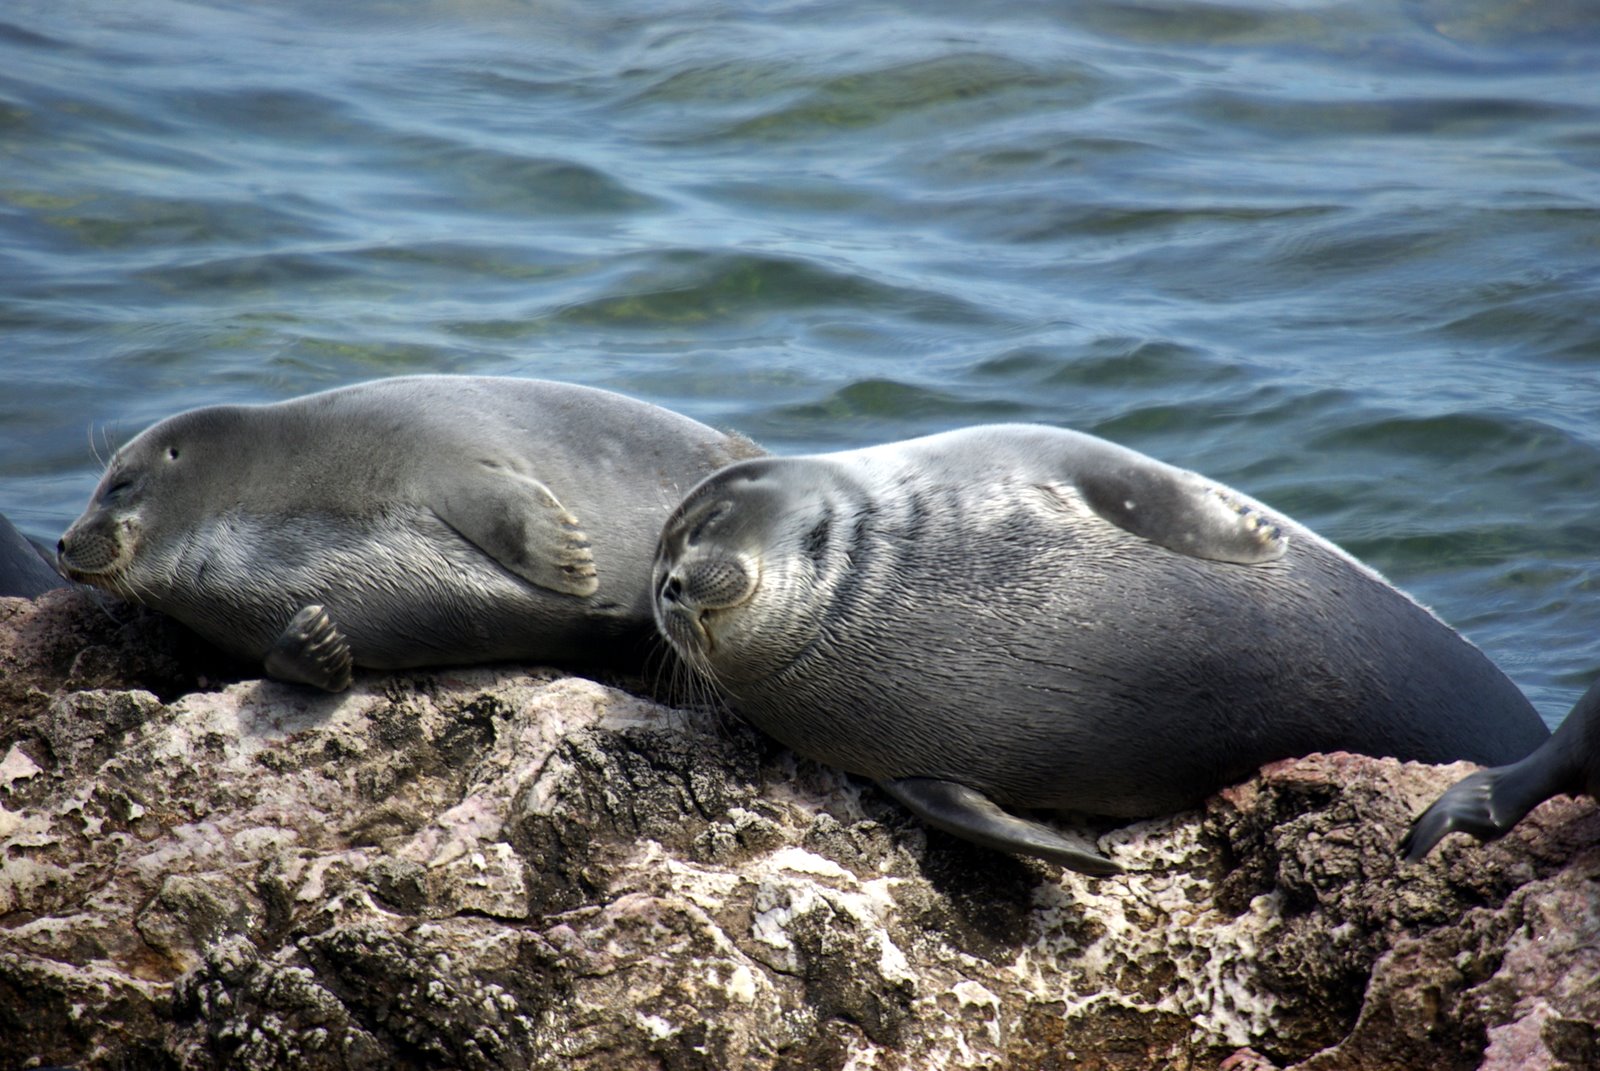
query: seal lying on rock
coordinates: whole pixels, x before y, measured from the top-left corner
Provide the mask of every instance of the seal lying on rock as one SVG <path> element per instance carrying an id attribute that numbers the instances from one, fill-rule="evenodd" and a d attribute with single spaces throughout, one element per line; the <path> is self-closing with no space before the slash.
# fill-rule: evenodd
<path id="1" fill-rule="evenodd" d="M 1420 861 L 1448 832 L 1463 831 L 1485 841 L 1504 835 L 1533 808 L 1556 794 L 1586 794 L 1600 799 L 1600 681 L 1596 681 L 1581 697 L 1555 733 L 1529 755 L 1516 762 L 1471 774 L 1445 791 L 1414 823 L 1401 845 L 1401 850 L 1410 861 Z"/>
<path id="2" fill-rule="evenodd" d="M 374 381 L 268 405 L 207 407 L 178 414 L 146 430 L 113 456 L 87 510 L 61 538 L 58 559 L 68 575 L 168 613 L 226 650 L 264 662 L 269 675 L 337 691 L 349 686 L 351 666 L 394 668 L 501 660 L 618 661 L 642 655 L 651 628 L 650 563 L 661 524 L 686 487 L 731 461 L 762 455 L 754 445 L 661 408 L 601 390 L 546 381 L 464 376 L 415 376 Z"/>
<path id="3" fill-rule="evenodd" d="M 691 492 L 664 527 L 653 578 L 658 625 L 684 660 L 760 728 L 802 753 L 874 779 L 929 823 L 982 844 L 1040 856 L 1092 874 L 1116 871 L 1111 860 L 1003 807 L 1061 809 L 1134 819 L 1182 810 L 1271 760 L 1331 749 L 1427 761 L 1505 761 L 1537 747 L 1548 731 L 1516 687 L 1458 633 L 1335 546 L 1237 491 L 1089 435 L 1040 426 L 978 427 L 835 455 L 746 461 L 715 474 Z"/>

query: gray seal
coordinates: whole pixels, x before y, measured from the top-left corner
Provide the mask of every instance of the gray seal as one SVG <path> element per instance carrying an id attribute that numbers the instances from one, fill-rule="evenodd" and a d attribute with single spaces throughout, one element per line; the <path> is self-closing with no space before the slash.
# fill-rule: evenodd
<path id="1" fill-rule="evenodd" d="M 181 413 L 143 431 L 112 457 L 87 509 L 59 542 L 59 560 L 67 575 L 167 613 L 226 650 L 263 663 L 270 675 L 335 691 L 348 687 L 352 665 L 383 669 L 520 659 L 628 664 L 644 658 L 653 633 L 649 580 L 656 535 L 685 489 L 730 461 L 761 455 L 759 448 L 670 411 L 610 392 L 555 382 L 491 377 L 421 376 L 377 380 L 267 405 L 212 406 Z"/>
<path id="2" fill-rule="evenodd" d="M 1600 681 L 1596 681 L 1582 696 L 1553 735 L 1529 755 L 1516 762 L 1471 774 L 1445 791 L 1415 821 L 1401 845 L 1401 851 L 1409 861 L 1421 861 L 1444 836 L 1455 831 L 1466 832 L 1482 840 L 1492 840 L 1505 834 L 1537 805 L 1557 794 L 1586 794 L 1600 800 Z"/>
<path id="3" fill-rule="evenodd" d="M 658 625 L 682 658 L 751 722 L 802 754 L 874 779 L 928 823 L 982 844 L 1038 856 L 1090 873 L 1115 872 L 1115 862 L 1010 808 L 1037 808 L 1133 819 L 1180 811 L 1275 759 L 1334 749 L 1435 762 L 1467 758 L 1494 763 L 1525 754 L 1549 735 L 1532 707 L 1484 655 L 1439 619 L 1334 545 L 1238 491 L 1086 434 L 1039 426 L 979 427 L 844 453 L 742 462 L 693 489 L 664 527 L 653 576 Z"/>

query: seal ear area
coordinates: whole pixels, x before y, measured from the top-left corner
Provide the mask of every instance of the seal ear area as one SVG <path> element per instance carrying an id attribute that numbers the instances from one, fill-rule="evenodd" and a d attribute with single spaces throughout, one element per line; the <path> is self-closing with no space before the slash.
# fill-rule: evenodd
<path id="1" fill-rule="evenodd" d="M 219 405 L 194 409 L 166 418 L 147 428 L 121 449 L 111 463 L 115 468 L 120 460 L 131 466 L 145 466 L 156 472 L 177 468 L 194 454 L 203 454 L 210 445 L 226 451 L 249 445 L 260 429 L 252 421 L 252 411 L 261 407 L 233 405 Z"/>
<path id="2" fill-rule="evenodd" d="M 590 542 L 579 521 L 542 482 L 488 461 L 478 461 L 459 473 L 429 504 L 437 517 L 502 567 L 536 585 L 559 593 L 582 597 L 596 594 L 599 584 Z"/>
<path id="3" fill-rule="evenodd" d="M 1290 539 L 1279 522 L 1233 491 L 1185 471 L 1151 463 L 1143 466 L 1130 464 L 1096 472 L 1077 474 L 1070 485 L 1096 515 L 1116 526 L 1173 551 L 1208 560 L 1251 565 L 1274 561 L 1286 555 Z M 1043 485 L 1045 492 L 1064 498 L 1062 484 Z"/>

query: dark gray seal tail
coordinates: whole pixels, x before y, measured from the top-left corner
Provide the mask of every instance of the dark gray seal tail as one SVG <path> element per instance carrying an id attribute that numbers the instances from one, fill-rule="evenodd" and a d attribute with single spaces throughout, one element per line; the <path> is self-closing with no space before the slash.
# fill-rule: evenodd
<path id="1" fill-rule="evenodd" d="M 1473 773 L 1447 790 L 1415 821 L 1399 847 L 1408 861 L 1421 861 L 1445 835 L 1459 830 L 1486 841 L 1504 835 L 1534 807 L 1554 795 L 1587 793 L 1600 799 L 1600 679 L 1582 695 L 1558 730 L 1543 745 L 1519 762 Z"/>

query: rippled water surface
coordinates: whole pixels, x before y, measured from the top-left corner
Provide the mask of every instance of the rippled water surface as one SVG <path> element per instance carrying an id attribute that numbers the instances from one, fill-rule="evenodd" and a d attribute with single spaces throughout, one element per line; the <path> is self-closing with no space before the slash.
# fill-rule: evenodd
<path id="1" fill-rule="evenodd" d="M 624 390 L 789 451 L 854 446 L 988 420 L 1041 421 L 1090 430 L 1244 487 L 1342 543 L 1465 629 L 1557 720 L 1600 665 L 1600 8 L 1588 1 L 1237 3 L 512 2 L 508 0 L 179 3 L 168 0 L 9 0 L 0 13 L 0 508 L 30 534 L 52 541 L 85 503 L 105 448 L 177 409 L 213 402 L 270 400 L 379 375 L 433 370 L 547 376 Z"/>

